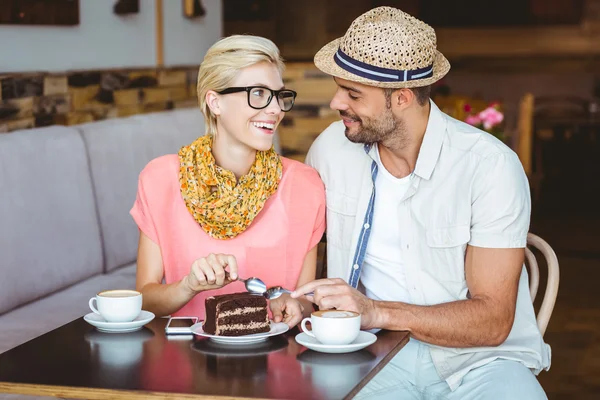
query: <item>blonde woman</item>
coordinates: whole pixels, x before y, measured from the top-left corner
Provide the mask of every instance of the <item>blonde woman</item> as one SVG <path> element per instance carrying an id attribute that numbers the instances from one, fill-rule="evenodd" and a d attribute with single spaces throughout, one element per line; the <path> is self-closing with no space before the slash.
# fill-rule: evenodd
<path id="1" fill-rule="evenodd" d="M 237 35 L 222 39 L 209 49 L 200 67 L 197 88 L 199 104 L 206 120 L 206 134 L 174 154 L 153 159 L 140 174 L 137 199 L 130 213 L 140 228 L 136 285 L 143 294 L 143 309 L 154 312 L 158 316 L 171 315 L 204 317 L 204 302 L 207 296 L 244 291 L 244 285 L 235 279 L 258 276 L 269 286 L 279 285 L 291 289 L 315 279 L 317 245 L 325 229 L 325 196 L 323 184 L 315 170 L 299 162 L 281 157 L 273 150 L 273 135 L 285 113 L 292 108 L 297 93 L 284 87 L 282 77 L 284 66 L 277 47 L 268 39 L 253 36 Z M 284 296 L 269 303 L 275 321 L 285 321 L 291 328 L 312 310 L 310 303 Z"/>

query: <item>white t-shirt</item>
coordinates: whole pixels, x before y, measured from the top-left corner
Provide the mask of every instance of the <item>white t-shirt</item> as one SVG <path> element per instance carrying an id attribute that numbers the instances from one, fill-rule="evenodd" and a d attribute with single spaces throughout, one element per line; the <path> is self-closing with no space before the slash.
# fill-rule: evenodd
<path id="1" fill-rule="evenodd" d="M 360 281 L 368 297 L 376 300 L 391 301 L 411 302 L 410 294 L 407 288 L 400 231 L 403 227 L 398 208 L 411 183 L 413 175 L 411 174 L 403 178 L 396 178 L 386 170 L 382 162 L 377 148 L 374 155 L 378 166 L 378 173 L 375 183 L 376 193 L 373 218 L 370 237 L 361 274 Z"/>

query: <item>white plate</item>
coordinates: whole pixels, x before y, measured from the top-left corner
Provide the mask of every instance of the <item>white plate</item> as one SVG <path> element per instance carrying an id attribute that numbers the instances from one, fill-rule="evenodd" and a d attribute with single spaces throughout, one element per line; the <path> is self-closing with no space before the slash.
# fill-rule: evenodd
<path id="1" fill-rule="evenodd" d="M 261 341 L 256 343 L 231 345 L 226 343 L 219 343 L 212 340 L 197 340 L 192 344 L 191 348 L 202 353 L 210 355 L 241 358 L 246 357 L 254 357 L 284 350 L 288 345 L 288 341 L 285 337 L 277 336 L 272 338 L 269 340 Z"/>
<path id="2" fill-rule="evenodd" d="M 136 331 L 142 328 L 146 324 L 153 320 L 156 316 L 151 312 L 142 310 L 136 319 L 130 322 L 107 322 L 99 315 L 93 312 L 85 315 L 83 320 L 96 327 L 99 331 L 111 333 L 123 333 Z"/>
<path id="3" fill-rule="evenodd" d="M 287 324 L 282 322 L 276 323 L 270 320 L 270 331 L 268 332 L 239 336 L 220 336 L 208 334 L 203 331 L 203 321 L 196 324 L 191 327 L 192 332 L 197 335 L 202 337 L 206 337 L 218 343 L 231 344 L 249 344 L 264 341 L 269 337 L 281 334 L 286 332 L 290 329 Z"/>
<path id="4" fill-rule="evenodd" d="M 325 353 L 346 353 L 360 350 L 372 344 L 377 340 L 377 336 L 372 333 L 364 331 L 360 331 L 358 336 L 352 343 L 345 345 L 328 345 L 320 343 L 317 339 L 310 336 L 303 332 L 295 336 L 295 340 L 300 344 L 312 350 Z"/>

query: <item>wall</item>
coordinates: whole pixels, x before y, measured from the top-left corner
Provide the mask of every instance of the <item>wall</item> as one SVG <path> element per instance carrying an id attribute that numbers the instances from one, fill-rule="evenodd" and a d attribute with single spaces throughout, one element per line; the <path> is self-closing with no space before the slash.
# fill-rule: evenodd
<path id="1" fill-rule="evenodd" d="M 494 28 L 484 27 L 460 28 L 436 27 L 438 48 L 447 56 L 452 58 L 469 57 L 504 57 L 527 56 L 543 57 L 552 56 L 579 57 L 600 56 L 600 0 L 584 0 L 583 19 L 580 25 L 533 25 L 510 28 Z M 277 2 L 277 0 L 262 0 L 278 11 L 269 14 L 269 20 L 255 20 L 247 21 L 226 16 L 224 23 L 224 31 L 226 35 L 234 33 L 247 32 L 264 35 L 274 40 L 287 60 L 302 61 L 310 61 L 318 50 L 326 43 L 344 34 L 354 19 L 377 4 L 394 6 L 414 15 L 418 15 L 419 4 L 427 2 L 416 0 L 326 0 L 312 0 Z M 544 7 L 536 7 L 535 11 L 542 16 L 553 9 L 552 5 L 562 7 L 566 5 L 568 0 L 535 0 Z"/>
<path id="2" fill-rule="evenodd" d="M 99 120 L 167 110 L 175 108 L 197 107 L 196 92 L 197 66 L 189 67 L 105 70 L 90 70 L 83 72 L 43 73 L 32 73 L 7 77 L 0 77 L 0 133 L 51 125 L 74 125 Z"/>
<path id="3" fill-rule="evenodd" d="M 183 0 L 163 0 L 164 36 L 164 54 L 166 66 L 185 65 L 199 65 L 209 47 L 217 41 L 222 35 L 222 0 L 203 0 L 202 3 L 206 11 L 206 16 L 191 20 L 183 17 Z"/>
<path id="4" fill-rule="evenodd" d="M 0 59 L 0 133 L 56 124 L 72 125 L 110 118 L 116 118 L 183 107 L 196 107 L 196 82 L 198 66 L 207 50 L 222 34 L 222 0 L 203 0 L 206 16 L 190 20 L 183 16 L 183 2 L 179 0 L 163 0 L 164 66 L 156 66 L 155 0 L 140 0 L 140 13 L 124 17 L 115 15 L 112 10 L 114 1 L 102 0 L 80 0 L 80 25 L 74 28 L 22 26 L 0 26 L 0 48 L 2 52 Z"/>
<path id="5" fill-rule="evenodd" d="M 155 0 L 140 0 L 140 13 L 128 16 L 117 16 L 112 10 L 114 1 L 100 0 L 80 0 L 80 25 L 75 27 L 45 27 L 4 25 L 0 26 L 0 48 L 2 52 L 0 59 L 0 73 L 40 71 L 55 72 L 73 70 L 149 67 L 155 66 L 156 60 L 155 29 Z M 163 2 L 164 27 L 165 65 L 198 65 L 207 48 L 221 36 L 222 26 L 222 0 L 203 0 L 207 13 L 206 17 L 190 20 L 183 17 L 181 0 L 167 0 Z"/>

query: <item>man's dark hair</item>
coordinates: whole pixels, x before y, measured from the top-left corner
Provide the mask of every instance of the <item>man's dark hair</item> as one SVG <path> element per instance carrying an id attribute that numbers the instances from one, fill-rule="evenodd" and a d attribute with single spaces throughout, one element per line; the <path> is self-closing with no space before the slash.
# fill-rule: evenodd
<path id="1" fill-rule="evenodd" d="M 430 98 L 431 92 L 431 85 L 427 85 L 429 86 L 410 88 L 414 93 L 418 103 L 421 106 L 425 106 L 428 102 Z M 384 92 L 386 100 L 386 104 L 387 108 L 391 108 L 391 97 L 393 92 L 398 89 L 390 88 L 384 88 Z"/>
<path id="2" fill-rule="evenodd" d="M 431 85 L 426 86 L 413 88 L 412 87 L 412 91 L 414 92 L 416 98 L 419 105 L 424 106 L 428 103 L 430 98 L 431 92 Z"/>

